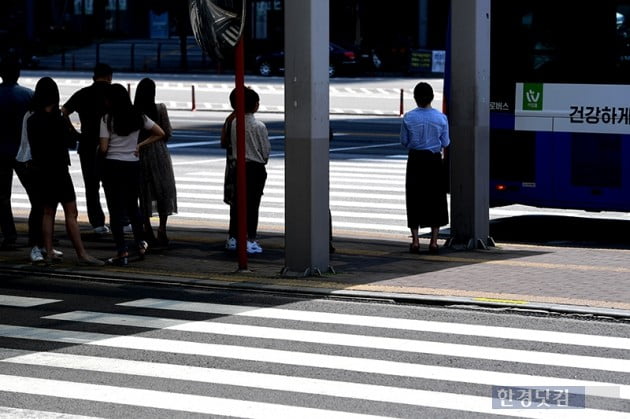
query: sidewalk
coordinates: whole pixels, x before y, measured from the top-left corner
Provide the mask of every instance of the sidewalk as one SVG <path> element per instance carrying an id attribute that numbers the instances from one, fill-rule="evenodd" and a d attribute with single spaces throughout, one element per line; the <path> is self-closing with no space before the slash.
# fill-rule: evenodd
<path id="1" fill-rule="evenodd" d="M 65 253 L 64 262 L 47 267 L 31 265 L 28 256 L 30 249 L 24 244 L 26 225 L 18 219 L 19 243 L 24 245 L 15 250 L 0 252 L 0 274 L 31 274 L 87 280 L 129 281 L 133 283 L 182 285 L 204 287 L 231 287 L 241 289 L 259 289 L 312 294 L 387 299 L 424 304 L 466 304 L 592 314 L 630 318 L 630 249 L 579 248 L 500 243 L 488 250 L 465 250 L 441 249 L 440 255 L 431 255 L 426 251 L 428 240 L 421 240 L 421 255 L 409 254 L 408 243 L 338 237 L 335 241 L 336 252 L 330 257 L 331 271 L 312 277 L 286 277 L 281 274 L 284 264 L 284 237 L 278 234 L 264 233 L 258 238 L 265 252 L 248 258 L 249 272 L 239 272 L 236 253 L 224 251 L 225 231 L 187 227 L 173 227 L 168 231 L 171 242 L 168 248 L 152 248 L 144 261 L 134 260 L 133 254 L 128 267 L 85 268 L 76 265 L 76 257 L 61 225 L 57 225 L 58 248 Z M 85 229 L 83 236 L 85 246 L 92 255 L 105 259 L 113 254 L 112 236 L 99 237 Z"/>

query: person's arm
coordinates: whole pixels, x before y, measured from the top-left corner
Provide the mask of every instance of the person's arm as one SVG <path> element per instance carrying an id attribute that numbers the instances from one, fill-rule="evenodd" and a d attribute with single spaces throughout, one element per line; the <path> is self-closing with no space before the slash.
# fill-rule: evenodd
<path id="1" fill-rule="evenodd" d="M 145 117 L 145 125 L 144 127 L 151 135 L 137 145 L 135 154 L 139 155 L 140 148 L 152 143 L 163 139 L 165 135 L 164 130 L 160 126 L 149 119 L 149 118 Z"/>
<path id="2" fill-rule="evenodd" d="M 265 161 L 265 163 L 267 163 L 270 155 L 271 147 L 268 135 L 268 131 L 265 125 L 262 125 L 261 130 L 260 128 L 261 142 L 261 154 L 263 157 Z"/>
<path id="3" fill-rule="evenodd" d="M 111 135 L 108 129 L 104 118 L 102 118 L 100 123 L 99 148 L 99 153 L 103 155 L 107 154 L 109 146 L 110 137 Z"/>
<path id="4" fill-rule="evenodd" d="M 158 108 L 159 122 L 159 126 L 163 129 L 164 133 L 163 141 L 168 141 L 171 137 L 173 132 L 172 127 L 166 106 L 163 102 Z"/>
<path id="5" fill-rule="evenodd" d="M 76 92 L 62 105 L 61 110 L 64 116 L 69 116 L 76 111 L 77 105 L 79 101 L 80 90 L 79 92 Z"/>
<path id="6" fill-rule="evenodd" d="M 446 117 L 444 117 L 444 128 L 441 133 L 440 137 L 440 141 L 443 149 L 450 145 L 449 126 L 448 121 Z"/>
<path id="7" fill-rule="evenodd" d="M 222 127 L 220 144 L 222 148 L 226 149 L 230 147 L 231 137 L 231 127 L 232 123 L 236 116 L 235 110 L 229 114 L 224 123 Z"/>
<path id="8" fill-rule="evenodd" d="M 408 148 L 409 148 L 409 144 L 410 140 L 409 131 L 407 127 L 407 125 L 404 119 L 403 120 L 401 125 L 400 138 L 400 142 L 403 147 Z"/>

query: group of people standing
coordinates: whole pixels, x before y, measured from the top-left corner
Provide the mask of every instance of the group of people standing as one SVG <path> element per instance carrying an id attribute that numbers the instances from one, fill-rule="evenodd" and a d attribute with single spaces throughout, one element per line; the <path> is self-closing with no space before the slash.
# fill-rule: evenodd
<path id="1" fill-rule="evenodd" d="M 93 84 L 76 92 L 61 106 L 58 86 L 51 77 L 43 77 L 37 82 L 34 92 L 18 84 L 20 70 L 18 61 L 4 60 L 1 67 L 0 102 L 1 122 L 6 130 L 0 137 L 0 220 L 3 237 L 2 247 L 8 248 L 15 246 L 17 235 L 11 209 L 11 195 L 12 173 L 14 168 L 28 195 L 31 206 L 29 217 L 29 236 L 31 261 L 52 263 L 63 258 L 63 253 L 53 248 L 54 221 L 58 203 L 63 206 L 66 230 L 76 252 L 79 264 L 99 266 L 104 264 L 127 265 L 129 256 L 129 249 L 125 239 L 125 225 L 131 225 L 138 256 L 143 259 L 150 243 L 168 245 L 166 226 L 168 216 L 177 212 L 176 190 L 172 164 L 166 143 L 172 131 L 165 105 L 155 103 L 155 82 L 145 77 L 137 86 L 133 104 L 126 88 L 119 84 L 112 84 L 113 70 L 102 62 L 94 68 Z M 111 230 L 116 249 L 116 255 L 103 261 L 88 254 L 81 241 L 75 190 L 69 171 L 70 160 L 69 151 L 77 142 L 86 194 L 88 218 L 96 235 L 110 233 L 100 202 L 100 186 L 102 182 L 108 207 Z M 79 134 L 68 118 L 74 111 L 78 113 L 81 126 Z M 149 219 L 156 213 L 160 218 L 156 239 Z"/>
<path id="2" fill-rule="evenodd" d="M 93 84 L 76 92 L 61 107 L 58 86 L 51 77 L 43 77 L 37 83 L 34 92 L 17 84 L 20 73 L 18 61 L 2 62 L 0 92 L 0 177 L 0 228 L 3 236 L 2 249 L 15 246 L 17 235 L 11 208 L 12 175 L 15 170 L 28 195 L 31 205 L 28 223 L 32 262 L 55 262 L 63 257 L 63 253 L 53 248 L 54 221 L 58 203 L 63 207 L 67 232 L 76 252 L 80 264 L 93 265 L 111 264 L 126 265 L 130 256 L 125 238 L 125 227 L 130 223 L 138 256 L 143 259 L 150 243 L 168 245 L 166 227 L 168 216 L 177 213 L 176 187 L 171 159 L 166 143 L 172 133 L 166 106 L 155 102 L 156 84 L 147 77 L 138 83 L 133 104 L 128 90 L 119 84 L 112 84 L 113 71 L 108 65 L 100 63 L 94 69 Z M 431 107 L 434 92 L 428 83 L 418 83 L 413 92 L 418 107 L 405 114 L 402 120 L 400 142 L 409 152 L 406 174 L 406 195 L 407 223 L 411 233 L 410 253 L 419 253 L 419 227 L 431 227 L 429 252 L 438 253 L 438 228 L 448 223 L 445 181 L 441 180 L 443 152 L 450 143 L 447 116 Z M 265 124 L 254 117 L 261 99 L 252 88 L 244 88 L 245 129 L 247 253 L 262 253 L 262 248 L 256 240 L 259 208 L 267 176 L 265 166 L 269 158 L 270 144 Z M 104 188 L 110 219 L 111 232 L 115 243 L 116 255 L 103 261 L 88 254 L 81 241 L 75 191 L 69 172 L 69 151 L 77 142 L 85 190 L 88 218 L 96 234 L 110 233 L 100 202 L 100 184 Z M 227 250 L 237 250 L 236 124 L 234 111 L 224 122 L 221 143 L 226 150 L 226 166 L 224 200 L 230 207 L 229 235 L 225 245 Z M 82 132 L 76 132 L 68 117 L 74 112 L 78 113 Z M 156 239 L 150 218 L 159 214 L 159 223 Z M 236 109 L 236 91 L 229 96 L 232 107 Z"/>

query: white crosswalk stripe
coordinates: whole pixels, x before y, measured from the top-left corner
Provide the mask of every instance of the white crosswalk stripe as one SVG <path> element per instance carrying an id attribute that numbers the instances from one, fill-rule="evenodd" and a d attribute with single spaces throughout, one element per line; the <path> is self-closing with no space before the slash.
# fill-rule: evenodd
<path id="1" fill-rule="evenodd" d="M 64 404 L 79 402 L 133 407 L 137 416 L 154 416 L 156 411 L 231 416 L 253 418 L 321 418 L 420 417 L 428 408 L 433 416 L 477 414 L 537 418 L 625 418 L 630 414 L 630 338 L 550 331 L 316 311 L 156 299 L 144 299 L 121 302 L 107 311 L 65 311 L 41 316 L 48 328 L 0 323 L 0 341 L 33 342 L 61 345 L 49 350 L 9 350 L 0 360 L 0 416 L 31 417 L 64 417 L 35 405 L 2 405 L 14 395 L 29 395 L 27 400 L 45 403 L 53 399 L 65 400 Z M 585 394 L 586 407 L 567 409 L 498 409 L 493 405 L 492 386 L 523 388 L 569 388 Z M 447 341 L 451 335 L 493 339 L 483 344 L 461 344 Z M 446 365 L 456 360 L 483 359 L 485 368 Z M 626 411 L 595 408 L 592 399 L 609 400 Z M 364 382 L 355 375 L 378 377 L 400 377 L 394 382 Z M 617 352 L 600 356 L 586 355 L 579 348 L 595 348 Z M 448 390 L 435 390 L 430 382 L 449 382 Z M 404 386 L 408 380 L 430 380 L 423 385 Z M 12 301 L 17 297 L 0 295 L 0 301 Z M 365 403 L 372 403 L 376 410 L 366 410 Z M 423 333 L 433 333 L 433 338 L 425 339 Z M 543 345 L 532 350 L 531 343 Z M 119 311 L 133 310 L 134 315 Z M 237 396 L 251 393 L 251 398 Z M 548 368 L 554 372 L 540 374 Z"/>
<path id="2" fill-rule="evenodd" d="M 404 189 L 405 158 L 387 161 L 367 160 L 354 163 L 332 160 L 330 164 L 329 197 L 334 229 L 340 232 L 387 235 L 399 239 L 407 234 Z M 218 157 L 194 162 L 182 161 L 173 157 L 177 185 L 178 211 L 168 222 L 186 222 L 192 220 L 206 220 L 213 227 L 227 226 L 229 219 L 229 208 L 223 201 L 223 187 L 224 157 Z M 285 191 L 284 158 L 280 156 L 271 158 L 267 168 L 268 175 L 260 210 L 259 231 L 283 232 L 285 219 Z M 73 152 L 71 168 L 75 171 L 75 186 L 79 215 L 85 217 L 87 211 L 77 155 Z M 30 208 L 28 196 L 16 178 L 13 184 L 12 206 L 16 212 L 20 209 L 23 213 Z M 202 143 L 187 143 L 195 147 L 215 147 L 215 138 L 208 138 Z M 105 213 L 107 209 L 103 193 L 101 193 L 101 201 Z M 186 144 L 172 143 L 170 147 L 183 148 Z"/>

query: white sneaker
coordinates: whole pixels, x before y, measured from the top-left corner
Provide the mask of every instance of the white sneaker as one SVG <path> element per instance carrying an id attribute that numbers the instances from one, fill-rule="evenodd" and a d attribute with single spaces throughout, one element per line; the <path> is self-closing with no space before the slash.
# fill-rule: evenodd
<path id="1" fill-rule="evenodd" d="M 247 253 L 252 254 L 262 253 L 263 251 L 262 247 L 255 241 L 248 241 L 247 244 Z"/>
<path id="2" fill-rule="evenodd" d="M 131 224 L 128 224 L 123 227 L 124 234 L 125 233 L 133 233 L 133 229 Z"/>
<path id="3" fill-rule="evenodd" d="M 93 229 L 94 233 L 101 235 L 102 235 L 106 234 L 110 232 L 110 229 L 105 225 L 97 227 L 96 227 Z"/>
<path id="4" fill-rule="evenodd" d="M 31 250 L 30 255 L 30 259 L 32 263 L 39 263 L 44 262 L 44 258 L 41 250 L 38 246 L 34 246 Z"/>
<path id="5" fill-rule="evenodd" d="M 235 251 L 237 247 L 237 243 L 235 238 L 233 237 L 231 237 L 227 239 L 225 245 L 225 249 L 231 251 Z"/>

